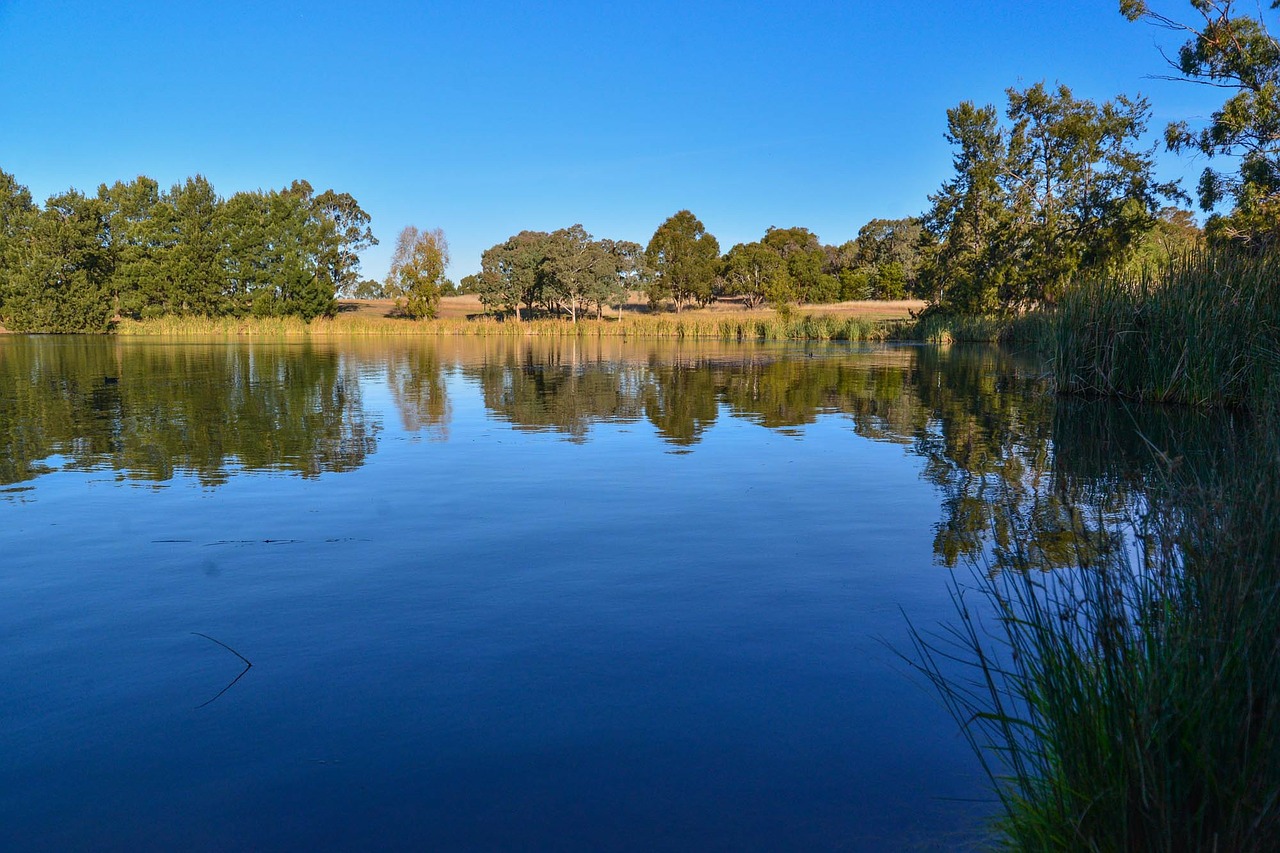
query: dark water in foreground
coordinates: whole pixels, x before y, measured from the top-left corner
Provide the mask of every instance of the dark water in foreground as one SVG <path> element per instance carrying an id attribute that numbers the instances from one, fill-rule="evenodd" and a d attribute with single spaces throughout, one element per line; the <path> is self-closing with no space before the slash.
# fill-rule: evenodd
<path id="1" fill-rule="evenodd" d="M 208 345 L 8 336 L 0 344 L 0 849 L 820 850 L 944 849 L 971 842 L 990 802 L 977 767 L 939 705 L 889 650 L 908 647 L 903 611 L 924 626 L 950 618 L 949 569 L 977 556 L 999 568 L 998 544 L 1012 534 L 1038 542 L 1048 569 L 1066 561 L 1083 524 L 1066 499 L 1101 495 L 1119 510 L 1141 492 L 1147 454 L 1135 426 L 1190 458 L 1229 425 L 1187 412 L 1123 413 L 1101 404 L 1063 403 L 1043 394 L 1034 369 L 993 351 L 451 340 L 297 345 Z"/>

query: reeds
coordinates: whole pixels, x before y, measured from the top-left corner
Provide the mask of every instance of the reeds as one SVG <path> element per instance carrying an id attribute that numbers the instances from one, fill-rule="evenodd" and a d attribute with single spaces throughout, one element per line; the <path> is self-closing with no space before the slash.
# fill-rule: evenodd
<path id="1" fill-rule="evenodd" d="M 1057 386 L 1065 392 L 1197 405 L 1245 406 L 1270 394 L 1280 370 L 1280 255 L 1253 256 L 1231 251 L 1205 251 L 1175 260 L 1168 268 L 1133 279 L 1106 277 L 1083 282 L 1046 315 L 1042 349 L 1051 358 Z"/>
<path id="2" fill-rule="evenodd" d="M 284 338 L 338 336 L 489 336 L 690 338 L 732 341 L 884 341 L 894 336 L 895 322 L 818 314 L 787 317 L 631 317 L 621 320 L 579 320 L 576 324 L 562 319 L 537 319 L 520 322 L 489 317 L 469 319 L 453 318 L 414 322 L 400 319 L 339 316 L 333 319 L 318 319 L 308 323 L 298 318 L 230 318 L 166 317 L 142 321 L 122 320 L 115 329 L 119 335 L 188 336 L 232 338 L 244 336 Z"/>
<path id="3" fill-rule="evenodd" d="M 1044 573 L 1024 544 L 1032 537 L 1014 535 L 998 562 L 1015 568 L 998 574 L 975 572 L 976 586 L 954 588 L 958 623 L 933 634 L 914 629 L 914 664 L 931 679 L 989 774 L 1002 806 L 995 828 L 1002 846 L 1020 850 L 1172 851 L 1273 850 L 1280 835 L 1280 523 L 1280 441 L 1273 399 L 1254 437 L 1227 448 L 1211 467 L 1194 476 L 1157 454 L 1167 474 L 1125 530 L 1112 530 L 1108 548 L 1079 554 L 1077 569 Z"/>

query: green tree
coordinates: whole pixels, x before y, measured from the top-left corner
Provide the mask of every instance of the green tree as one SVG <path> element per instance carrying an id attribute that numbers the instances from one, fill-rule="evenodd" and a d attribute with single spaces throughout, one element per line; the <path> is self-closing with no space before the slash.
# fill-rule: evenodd
<path id="1" fill-rule="evenodd" d="M 371 218 L 360 206 L 353 196 L 329 189 L 314 198 L 314 206 L 318 216 L 329 222 L 319 261 L 324 266 L 338 293 L 352 296 L 360 283 L 360 252 L 379 244 L 370 227 Z"/>
<path id="2" fill-rule="evenodd" d="M 542 274 L 544 295 L 568 306 L 572 320 L 576 323 L 579 308 L 593 301 L 598 305 L 611 293 L 618 280 L 617 263 L 605 245 L 595 240 L 579 223 L 568 228 L 557 230 L 549 235 Z"/>
<path id="3" fill-rule="evenodd" d="M 899 219 L 872 219 L 860 229 L 854 245 L 853 269 L 864 273 L 866 298 L 885 299 L 901 299 L 916 292 L 920 263 L 922 224 L 919 218 L 911 217 Z M 846 281 L 842 280 L 842 294 Z"/>
<path id="4" fill-rule="evenodd" d="M 784 259 L 788 275 L 795 287 L 796 297 L 803 303 L 823 303 L 835 301 L 839 298 L 840 287 L 838 278 L 826 271 L 827 253 L 815 234 L 802 227 L 784 228 L 770 227 L 759 243 Z"/>
<path id="5" fill-rule="evenodd" d="M 923 276 L 933 302 L 943 308 L 968 313 L 983 313 L 1053 301 L 1080 270 L 1106 270 L 1120 265 L 1154 223 L 1161 199 L 1178 196 L 1177 186 L 1154 181 L 1152 153 L 1137 148 L 1149 110 L 1146 101 L 1122 96 L 1100 105 L 1075 98 L 1065 85 L 1052 90 L 1039 83 L 1023 91 L 1008 89 L 1008 127 L 1001 128 L 994 107 L 978 108 L 967 102 L 949 112 L 948 140 L 960 148 L 955 158 L 956 176 L 931 198 L 932 208 L 923 218 L 928 238 L 938 242 Z"/>
<path id="6" fill-rule="evenodd" d="M 224 240 L 218 229 L 218 216 L 222 201 L 209 181 L 200 174 L 172 187 L 155 210 L 155 221 L 163 235 L 158 274 L 168 287 L 163 303 L 166 313 L 189 313 L 207 316 L 228 314 L 226 272 L 224 266 Z"/>
<path id="7" fill-rule="evenodd" d="M 1152 152 L 1136 148 L 1145 130 L 1149 107 L 1145 99 L 1131 99 L 1123 95 L 1100 105 L 1074 97 L 1066 85 L 1050 90 L 1038 83 L 1024 91 L 1008 90 L 1011 162 L 1017 181 L 1013 200 L 1017 227 L 1024 247 L 1020 273 L 1010 281 L 1004 296 L 1005 303 L 1034 303 L 1055 298 L 1079 269 L 1104 270 L 1123 260 L 1136 242 L 1154 226 L 1161 199 L 1178 196 L 1176 186 L 1154 181 Z"/>
<path id="8" fill-rule="evenodd" d="M 656 305 L 664 298 L 673 299 L 678 313 L 689 302 L 705 303 L 710 301 L 719 258 L 719 244 L 715 237 L 706 231 L 705 226 L 689 210 L 681 210 L 662 223 L 655 232 L 646 249 L 646 258 L 654 274 L 649 287 L 650 303 Z"/>
<path id="9" fill-rule="evenodd" d="M 990 313 L 998 306 L 998 291 L 1008 268 L 1009 248 L 1000 245 L 999 235 L 1006 232 L 1011 213 L 1007 205 L 1006 179 L 1009 172 L 1007 145 L 994 106 L 978 107 L 967 101 L 948 111 L 947 141 L 958 148 L 953 158 L 955 174 L 937 193 L 930 196 L 931 208 L 923 217 L 924 227 L 939 240 L 922 273 L 931 303 L 961 313 Z"/>
<path id="10" fill-rule="evenodd" d="M 728 294 L 742 297 L 745 307 L 752 309 L 767 301 L 776 308 L 795 300 L 798 294 L 793 280 L 788 271 L 786 262 L 780 254 L 759 242 L 734 245 L 722 261 L 721 273 Z"/>
<path id="11" fill-rule="evenodd" d="M 25 186 L 18 184 L 14 176 L 0 170 L 0 319 L 6 316 L 5 304 L 10 288 L 10 280 L 17 261 L 17 253 L 21 244 L 30 238 L 34 218 L 39 212 L 33 201 L 30 192 Z"/>
<path id="12" fill-rule="evenodd" d="M 1190 151 L 1211 158 L 1228 158 L 1236 162 L 1233 171 L 1205 168 L 1198 184 L 1198 200 L 1203 211 L 1212 212 L 1224 201 L 1233 205 L 1228 213 L 1214 213 L 1205 225 L 1209 238 L 1261 248 L 1280 242 L 1280 44 L 1261 19 L 1261 4 L 1250 4 L 1260 17 L 1237 11 L 1234 0 L 1192 0 L 1191 7 L 1200 18 L 1188 24 L 1154 10 L 1143 0 L 1120 0 L 1120 11 L 1131 21 L 1142 20 L 1189 36 L 1169 62 L 1184 78 L 1232 92 L 1221 108 L 1213 112 L 1206 126 L 1195 128 L 1185 121 L 1171 123 L 1166 130 L 1166 142 L 1171 151 Z"/>
<path id="13" fill-rule="evenodd" d="M 353 298 L 365 300 L 371 300 L 387 298 L 387 293 L 384 284 L 375 280 L 370 279 L 366 279 L 361 281 L 353 288 L 352 293 Z"/>
<path id="14" fill-rule="evenodd" d="M 155 209 L 160 200 L 159 186 L 155 180 L 141 175 L 127 183 L 118 181 L 111 186 L 100 185 L 97 196 L 107 207 L 109 242 L 115 260 L 110 285 L 113 310 L 123 316 L 139 317 L 146 306 L 157 299 L 155 291 L 158 280 L 157 259 L 162 236 L 158 231 L 155 219 Z"/>
<path id="15" fill-rule="evenodd" d="M 489 307 L 512 312 L 517 322 L 521 321 L 520 306 L 525 305 L 530 313 L 540 299 L 543 281 L 543 265 L 547 257 L 550 235 L 545 232 L 523 231 L 482 253 L 482 270 L 475 284 L 482 303 Z"/>
<path id="16" fill-rule="evenodd" d="M 6 294 L 3 302 L 3 322 L 10 330 L 36 332 L 101 332 L 108 328 L 112 313 L 110 283 L 113 267 L 108 209 L 104 201 L 70 190 L 48 200 L 43 211 L 33 216 L 26 239 L 15 240 L 8 250 L 9 268 Z"/>
<path id="17" fill-rule="evenodd" d="M 604 239 L 600 242 L 613 260 L 615 277 L 612 283 L 606 284 L 602 282 L 600 291 L 596 294 L 597 316 L 600 316 L 600 307 L 605 304 L 615 305 L 620 319 L 622 314 L 622 309 L 633 291 L 641 291 L 647 287 L 652 275 L 647 263 L 644 247 L 633 241 Z"/>
<path id="18" fill-rule="evenodd" d="M 215 209 L 215 231 L 219 234 L 222 276 L 221 299 L 209 294 L 198 302 L 189 295 L 186 309 L 201 313 L 210 311 L 240 316 L 250 312 L 256 316 L 299 316 L 307 320 L 336 313 L 336 288 L 331 269 L 323 261 L 336 239 L 332 221 L 318 210 L 310 183 L 296 180 L 290 187 L 278 191 L 237 193 Z M 203 226 L 207 203 L 194 204 L 193 220 Z M 198 263 L 194 259 L 180 270 L 201 269 L 208 256 L 201 252 Z M 200 188 L 195 193 L 207 200 L 207 193 Z"/>
<path id="19" fill-rule="evenodd" d="M 1155 269 L 1166 266 L 1172 261 L 1189 254 L 1204 245 L 1204 232 L 1197 224 L 1191 211 L 1177 207 L 1169 206 L 1161 209 L 1157 216 L 1155 227 L 1145 234 L 1124 266 L 1130 273 L 1140 273 L 1145 269 Z"/>
<path id="20" fill-rule="evenodd" d="M 218 209 L 215 226 L 221 246 L 220 253 L 225 279 L 219 313 L 240 317 L 248 315 L 255 295 L 261 289 L 268 287 L 272 264 L 272 260 L 268 251 L 268 201 L 265 193 L 256 191 L 235 193 Z"/>
<path id="21" fill-rule="evenodd" d="M 413 226 L 408 226 L 400 232 L 386 282 L 386 290 L 395 296 L 397 308 L 412 319 L 433 319 L 437 315 L 442 289 L 446 282 L 445 270 L 450 260 L 448 243 L 442 230 L 421 231 Z"/>

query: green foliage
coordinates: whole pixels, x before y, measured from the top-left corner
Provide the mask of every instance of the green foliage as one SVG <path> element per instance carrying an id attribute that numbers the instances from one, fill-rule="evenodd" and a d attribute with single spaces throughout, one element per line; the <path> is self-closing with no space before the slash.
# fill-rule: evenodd
<path id="1" fill-rule="evenodd" d="M 848 276 L 841 270 L 840 287 L 841 299 L 867 299 L 900 300 L 916 294 L 921 262 L 922 224 L 919 218 L 873 219 L 860 229 L 847 262 L 850 268 Z"/>
<path id="2" fill-rule="evenodd" d="M 371 279 L 366 279 L 361 281 L 352 289 L 351 294 L 356 299 L 370 300 L 387 298 L 388 296 L 384 283 L 379 282 Z"/>
<path id="3" fill-rule="evenodd" d="M 544 232 L 523 231 L 500 244 L 494 246 L 482 253 L 482 269 L 475 287 L 482 302 L 488 307 L 511 312 L 517 322 L 521 321 L 520 306 L 525 305 L 530 313 L 540 297 L 542 278 L 541 269 L 547 257 L 547 244 L 550 235 Z"/>
<path id="4" fill-rule="evenodd" d="M 600 306 L 611 300 L 617 301 L 621 285 L 618 273 L 618 259 L 603 242 L 596 241 L 579 223 L 567 228 L 558 230 L 549 235 L 542 274 L 544 298 L 551 302 L 567 306 L 573 321 L 577 321 L 580 307 L 590 304 Z"/>
<path id="5" fill-rule="evenodd" d="M 326 225 L 326 232 L 318 253 L 317 261 L 323 267 L 338 293 L 352 296 L 360 283 L 359 272 L 360 263 L 359 252 L 379 244 L 370 227 L 371 218 L 351 195 L 329 189 L 315 197 L 314 202 L 318 219 Z"/>
<path id="6" fill-rule="evenodd" d="M 512 312 L 520 321 L 519 305 L 526 305 L 530 314 L 536 304 L 551 313 L 565 312 L 576 322 L 582 309 L 593 305 L 599 318 L 605 305 L 623 305 L 631 288 L 643 286 L 649 281 L 649 273 L 641 246 L 629 241 L 596 240 L 577 224 L 551 233 L 524 231 L 485 251 L 482 256 L 482 271 L 463 281 L 477 293 L 486 306 Z"/>
<path id="7" fill-rule="evenodd" d="M 450 260 L 448 243 L 442 230 L 422 231 L 413 226 L 406 226 L 399 235 L 384 289 L 393 295 L 400 312 L 413 319 L 430 319 L 436 316 L 443 288 L 447 282 L 445 270 Z"/>
<path id="8" fill-rule="evenodd" d="M 798 292 L 788 270 L 786 262 L 780 254 L 760 242 L 735 245 L 723 259 L 720 274 L 725 283 L 725 292 L 730 295 L 741 296 L 746 307 L 752 310 L 766 301 L 776 309 L 798 298 Z"/>
<path id="9" fill-rule="evenodd" d="M 6 253 L 6 292 L 3 302 L 3 322 L 10 330 L 48 332 L 100 332 L 108 329 L 111 317 L 110 283 L 113 261 L 109 245 L 109 214 L 104 202 L 72 190 L 50 198 L 40 213 L 23 217 L 29 221 L 25 234 L 12 241 Z"/>
<path id="10" fill-rule="evenodd" d="M 719 244 L 715 237 L 706 231 L 703 223 L 687 210 L 681 210 L 662 223 L 655 232 L 646 249 L 646 259 L 654 274 L 649 287 L 650 302 L 655 305 L 665 298 L 673 299 L 678 313 L 685 304 L 692 302 L 704 304 L 711 300 L 719 257 Z"/>
<path id="11" fill-rule="evenodd" d="M 994 106 L 978 108 L 968 101 L 948 112 L 948 140 L 958 148 L 954 161 L 956 175 L 933 196 L 923 224 L 933 244 L 921 275 L 930 302 L 955 312 L 981 314 L 1051 302 L 1060 297 L 1077 273 L 1102 271 L 1123 263 L 1135 246 L 1155 224 L 1160 198 L 1177 197 L 1177 187 L 1153 180 L 1151 154 L 1135 147 L 1145 128 L 1147 102 L 1122 96 L 1100 105 L 1075 98 L 1065 85 L 1052 90 L 1039 83 L 1024 91 L 1008 90 L 1007 126 L 1001 127 Z"/>
<path id="12" fill-rule="evenodd" d="M 13 327 L 33 331 L 95 330 L 107 327 L 111 317 L 152 318 L 168 315 L 298 317 L 308 320 L 336 312 L 335 289 L 355 286 L 359 250 L 374 243 L 365 214 L 349 195 L 327 191 L 317 196 L 304 180 L 278 191 L 239 193 L 224 202 L 206 179 L 198 175 L 161 192 L 156 182 L 146 176 L 99 187 L 96 198 L 89 199 L 74 191 L 51 199 L 38 216 L 27 192 L 0 171 L 0 208 L 5 226 L 0 231 L 0 303 L 0 316 L 10 316 Z M 81 236 L 73 240 L 69 232 L 79 229 Z"/>
<path id="13" fill-rule="evenodd" d="M 784 228 L 770 227 L 759 243 L 780 256 L 785 263 L 787 275 L 795 289 L 797 301 L 808 303 L 824 303 L 838 301 L 840 288 L 839 279 L 826 271 L 827 254 L 817 237 L 807 229 L 802 227 Z"/>
<path id="14" fill-rule="evenodd" d="M 604 298 L 595 300 L 598 308 L 602 303 L 617 305 L 621 317 L 621 308 L 633 291 L 644 291 L 652 279 L 652 272 L 648 265 L 644 247 L 633 241 L 619 241 L 605 239 L 600 242 L 605 250 L 612 257 L 617 278 L 611 283 L 602 283 L 598 296 Z"/>
<path id="15" fill-rule="evenodd" d="M 1119 268 L 1122 273 L 1129 276 L 1139 276 L 1145 270 L 1156 271 L 1164 268 L 1186 256 L 1203 249 L 1205 242 L 1203 230 L 1197 225 L 1191 211 L 1171 206 L 1160 209 L 1154 227 L 1137 242 L 1132 253 Z"/>
<path id="16" fill-rule="evenodd" d="M 1233 0 L 1193 0 L 1190 5 L 1200 18 L 1187 25 L 1153 9 L 1142 0 L 1121 0 L 1120 10 L 1129 20 L 1143 20 L 1189 36 L 1170 63 L 1185 78 L 1233 92 L 1220 109 L 1213 112 L 1207 125 L 1194 130 L 1186 121 L 1170 123 L 1165 132 L 1169 149 L 1232 159 L 1237 163 L 1233 173 L 1206 167 L 1199 182 L 1198 199 L 1203 211 L 1214 211 L 1223 201 L 1232 203 L 1230 213 L 1212 215 L 1205 228 L 1211 238 L 1264 249 L 1280 240 L 1280 45 L 1261 19 L 1261 5 L 1248 7 L 1260 17 L 1237 12 Z"/>
<path id="17" fill-rule="evenodd" d="M 11 290 L 11 277 L 15 266 L 20 242 L 28 236 L 34 219 L 38 211 L 27 188 L 19 184 L 13 176 L 0 169 L 0 321 L 7 315 L 5 304 Z"/>

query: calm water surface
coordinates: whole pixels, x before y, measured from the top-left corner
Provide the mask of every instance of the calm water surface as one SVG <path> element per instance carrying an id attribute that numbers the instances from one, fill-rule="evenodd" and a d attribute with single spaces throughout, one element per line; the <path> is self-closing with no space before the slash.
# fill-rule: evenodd
<path id="1" fill-rule="evenodd" d="M 0 848 L 18 850 L 262 849 L 815 850 L 946 849 L 972 841 L 991 803 L 974 761 L 936 700 L 893 654 L 908 647 L 904 612 L 922 626 L 951 618 L 947 581 L 976 558 L 998 569 L 1000 544 L 1013 535 L 1039 542 L 1048 570 L 1066 559 L 1083 523 L 1067 506 L 1072 495 L 1109 494 L 1122 507 L 1146 476 L 1133 417 L 1097 404 L 1063 404 L 1044 394 L 1035 369 L 993 351 L 508 340 L 351 342 L 330 345 L 203 344 L 9 336 L 0 340 L 0 554 Z M 1194 456 L 1198 442 L 1225 427 L 1194 414 L 1153 413 L 1142 427 Z"/>

